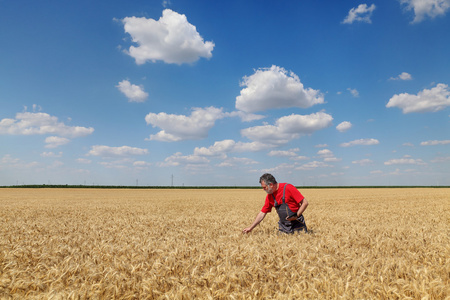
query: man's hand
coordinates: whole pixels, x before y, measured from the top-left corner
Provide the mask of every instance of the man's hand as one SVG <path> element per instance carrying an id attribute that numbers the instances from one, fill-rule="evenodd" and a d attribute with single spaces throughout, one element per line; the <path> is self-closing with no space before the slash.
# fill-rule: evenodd
<path id="1" fill-rule="evenodd" d="M 290 221 L 294 221 L 298 219 L 298 217 L 299 216 L 295 215 L 291 217 L 286 217 L 286 220 Z"/>
<path id="2" fill-rule="evenodd" d="M 249 233 L 252 231 L 252 228 L 250 227 L 243 229 L 242 233 L 246 233 L 244 234 Z"/>
<path id="3" fill-rule="evenodd" d="M 264 218 L 266 214 L 267 213 L 259 212 L 255 219 L 253 223 L 250 227 L 245 228 L 243 231 L 243 233 L 248 233 L 252 231 Z"/>

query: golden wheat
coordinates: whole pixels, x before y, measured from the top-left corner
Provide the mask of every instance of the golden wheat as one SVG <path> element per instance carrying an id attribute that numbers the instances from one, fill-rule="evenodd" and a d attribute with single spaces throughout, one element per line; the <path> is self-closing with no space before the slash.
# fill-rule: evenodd
<path id="1" fill-rule="evenodd" d="M 0 299 L 295 299 L 450 299 L 450 244 L 449 238 L 450 216 L 450 189 L 406 189 L 309 189 L 301 190 L 310 203 L 305 215 L 310 234 L 284 235 L 277 234 L 277 214 L 273 211 L 251 234 L 243 235 L 240 231 L 251 223 L 263 204 L 265 193 L 260 190 L 214 189 L 146 190 L 48 189 L 0 189 Z"/>

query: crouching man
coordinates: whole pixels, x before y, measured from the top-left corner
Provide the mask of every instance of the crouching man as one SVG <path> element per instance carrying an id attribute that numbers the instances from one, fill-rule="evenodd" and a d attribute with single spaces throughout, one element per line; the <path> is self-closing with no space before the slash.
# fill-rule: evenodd
<path id="1" fill-rule="evenodd" d="M 277 183 L 276 179 L 270 174 L 266 173 L 260 177 L 260 181 L 261 187 L 265 190 L 267 194 L 264 205 L 256 217 L 252 225 L 244 229 L 243 228 L 243 233 L 249 233 L 264 219 L 267 213 L 271 212 L 272 208 L 275 207 L 280 219 L 278 223 L 280 232 L 289 233 L 299 232 L 302 231 L 307 232 L 306 224 L 302 214 L 308 206 L 308 202 L 295 186 L 287 183 Z"/>

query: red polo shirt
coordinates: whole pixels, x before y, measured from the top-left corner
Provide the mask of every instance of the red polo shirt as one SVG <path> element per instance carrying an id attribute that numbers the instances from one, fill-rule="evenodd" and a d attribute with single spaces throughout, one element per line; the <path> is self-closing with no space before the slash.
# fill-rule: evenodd
<path id="1" fill-rule="evenodd" d="M 304 197 L 297 189 L 297 188 L 290 184 L 288 184 L 285 191 L 285 202 L 294 213 L 298 211 L 301 202 L 303 201 Z M 274 205 L 274 200 L 273 195 L 280 205 L 282 201 L 284 186 L 288 183 L 278 183 L 278 190 L 271 194 L 267 194 L 264 205 L 260 211 L 264 213 L 270 213 Z"/>

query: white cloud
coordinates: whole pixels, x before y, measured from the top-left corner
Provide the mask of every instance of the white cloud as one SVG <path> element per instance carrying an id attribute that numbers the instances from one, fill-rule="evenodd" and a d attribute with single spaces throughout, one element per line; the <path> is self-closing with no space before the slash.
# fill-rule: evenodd
<path id="1" fill-rule="evenodd" d="M 360 97 L 359 96 L 359 94 L 358 90 L 349 88 L 346 89 L 351 93 L 351 95 L 356 98 Z"/>
<path id="2" fill-rule="evenodd" d="M 232 157 L 225 159 L 223 162 L 217 165 L 219 167 L 229 167 L 247 165 L 251 165 L 258 164 L 258 162 L 252 159 L 247 158 L 235 157 Z"/>
<path id="3" fill-rule="evenodd" d="M 177 166 L 182 165 L 201 164 L 206 164 L 210 162 L 206 157 L 195 155 L 191 155 L 183 156 L 181 152 L 178 152 L 170 156 L 165 159 L 164 163 L 161 164 L 161 166 Z"/>
<path id="4" fill-rule="evenodd" d="M 287 157 L 291 157 L 290 158 L 299 156 L 298 155 L 297 153 L 299 150 L 299 148 L 293 148 L 295 149 L 285 150 L 273 150 L 268 153 L 268 156 Z"/>
<path id="5" fill-rule="evenodd" d="M 10 154 L 7 154 L 3 156 L 3 157 L 0 161 L 0 169 L 3 167 L 11 167 L 15 169 L 23 169 L 28 170 L 32 168 L 38 167 L 40 164 L 37 162 L 26 163 L 17 158 L 13 158 Z"/>
<path id="6" fill-rule="evenodd" d="M 434 159 L 430 161 L 433 163 L 445 163 L 450 162 L 450 156 L 446 156 L 448 157 L 437 157 Z"/>
<path id="7" fill-rule="evenodd" d="M 347 24 L 351 24 L 356 21 L 361 22 L 371 23 L 371 18 L 372 14 L 376 7 L 373 3 L 370 7 L 365 4 L 361 4 L 356 8 L 352 8 L 349 12 L 345 19 L 341 23 Z"/>
<path id="8" fill-rule="evenodd" d="M 328 158 L 324 158 L 324 162 L 338 162 L 342 161 L 342 158 L 330 157 L 326 157 Z"/>
<path id="9" fill-rule="evenodd" d="M 188 63 L 192 63 L 203 57 L 208 58 L 212 57 L 212 52 L 215 45 L 210 41 L 205 42 L 198 32 L 195 26 L 189 23 L 185 15 L 173 11 L 169 9 L 165 9 L 158 21 L 151 19 L 132 17 L 127 17 L 122 20 L 125 32 L 132 36 L 132 41 L 138 45 L 137 47 L 131 45 L 127 53 L 134 58 L 137 64 L 143 64 L 148 61 L 155 62 L 159 60 L 169 63 L 179 64 Z"/>
<path id="10" fill-rule="evenodd" d="M 96 145 L 91 147 L 91 149 L 87 155 L 108 157 L 121 156 L 143 155 L 148 154 L 148 150 L 146 149 L 139 148 L 126 146 L 117 147 L 113 147 L 101 145 Z"/>
<path id="11" fill-rule="evenodd" d="M 274 125 L 267 125 L 251 127 L 241 130 L 242 135 L 254 141 L 258 141 L 262 143 L 277 145 L 284 144 L 293 139 L 299 138 L 302 135 L 311 134 L 316 131 L 329 127 L 333 120 L 332 116 L 323 112 L 319 112 L 308 115 L 299 115 L 293 114 L 279 118 Z"/>
<path id="12" fill-rule="evenodd" d="M 69 139 L 56 136 L 50 136 L 45 139 L 45 143 L 47 143 L 48 144 L 44 147 L 47 148 L 56 148 L 56 147 L 64 145 L 70 142 L 70 140 Z"/>
<path id="13" fill-rule="evenodd" d="M 45 113 L 37 112 L 25 112 L 21 113 L 17 113 L 15 119 L 2 119 L 0 122 L 0 134 L 21 135 L 37 135 L 52 134 L 71 138 L 82 137 L 90 134 L 95 130 L 91 127 L 69 126 L 61 122 L 59 122 L 57 117 Z"/>
<path id="14" fill-rule="evenodd" d="M 450 144 L 450 140 L 440 140 L 442 141 L 436 140 L 431 140 L 429 141 L 421 142 L 420 146 L 430 146 L 441 145 L 445 145 Z"/>
<path id="15" fill-rule="evenodd" d="M 283 68 L 274 65 L 270 68 L 263 68 L 256 70 L 253 75 L 244 77 L 241 86 L 246 87 L 241 90 L 240 95 L 236 97 L 236 109 L 246 112 L 254 112 L 277 108 L 285 108 L 294 107 L 307 108 L 316 104 L 320 104 L 324 103 L 324 96 L 320 91 L 309 88 L 305 88 L 297 75 L 292 72 L 288 72 Z"/>
<path id="16" fill-rule="evenodd" d="M 229 116 L 229 114 L 222 113 L 222 109 L 211 107 L 206 108 L 194 108 L 190 116 L 169 114 L 163 112 L 158 114 L 150 113 L 145 117 L 146 122 L 154 127 L 158 127 L 163 129 L 155 135 L 150 135 L 149 140 L 156 140 L 169 142 L 185 140 L 193 140 L 206 138 L 208 136 L 208 132 L 214 125 L 216 120 Z"/>
<path id="17" fill-rule="evenodd" d="M 273 145 L 260 142 L 251 142 L 247 143 L 241 142 L 237 142 L 234 148 L 234 151 L 237 152 L 256 152 L 264 150 L 266 150 L 269 148 L 276 147 Z"/>
<path id="18" fill-rule="evenodd" d="M 314 147 L 319 148 L 324 148 L 328 147 L 328 144 L 317 144 L 319 145 L 315 145 Z"/>
<path id="19" fill-rule="evenodd" d="M 41 155 L 41 157 L 55 157 L 59 158 L 62 157 L 63 152 L 56 153 L 52 152 L 43 152 Z"/>
<path id="20" fill-rule="evenodd" d="M 332 151 L 328 149 L 322 149 L 324 150 L 319 150 L 317 153 L 320 157 L 325 158 L 330 157 L 334 157 L 334 155 Z"/>
<path id="21" fill-rule="evenodd" d="M 78 158 L 76 161 L 79 163 L 86 164 L 90 164 L 92 161 L 88 159 L 82 158 Z"/>
<path id="22" fill-rule="evenodd" d="M 123 159 L 108 161 L 106 161 L 98 163 L 106 168 L 121 169 L 126 169 L 132 166 L 133 160 L 128 158 L 123 158 Z"/>
<path id="23" fill-rule="evenodd" d="M 116 87 L 127 97 L 129 102 L 144 102 L 146 101 L 148 97 L 148 93 L 145 92 L 143 87 L 132 84 L 127 80 L 122 80 L 124 81 L 119 82 L 117 86 Z"/>
<path id="24" fill-rule="evenodd" d="M 435 87 L 431 89 L 425 89 L 421 91 L 416 95 L 412 95 L 407 93 L 403 93 L 398 95 L 395 95 L 391 98 L 386 106 L 388 108 L 392 107 L 396 107 L 401 108 L 404 114 L 416 112 L 422 113 L 427 112 L 436 112 L 444 109 L 445 107 L 450 106 L 450 93 L 448 85 L 440 83 Z"/>
<path id="25" fill-rule="evenodd" d="M 231 117 L 237 116 L 244 122 L 249 122 L 265 118 L 265 116 L 261 115 L 254 114 L 248 113 L 241 111 L 235 111 L 227 114 Z"/>
<path id="26" fill-rule="evenodd" d="M 412 76 L 408 73 L 406 72 L 402 72 L 401 74 L 396 77 L 391 77 L 390 80 L 412 80 Z"/>
<path id="27" fill-rule="evenodd" d="M 194 155 L 203 156 L 220 156 L 224 157 L 225 153 L 231 152 L 235 148 L 236 142 L 232 140 L 225 140 L 221 141 L 218 141 L 214 143 L 215 144 L 207 148 L 205 147 L 196 147 L 194 150 Z"/>
<path id="28" fill-rule="evenodd" d="M 242 142 L 236 142 L 232 140 L 225 140 L 216 142 L 211 146 L 209 147 L 196 147 L 192 155 L 197 156 L 218 157 L 224 160 L 227 156 L 227 153 L 235 152 L 256 152 L 269 149 L 275 147 L 274 145 L 270 144 L 266 144 L 258 142 L 252 142 L 248 143 Z"/>
<path id="29" fill-rule="evenodd" d="M 383 163 L 386 165 L 402 165 L 406 164 L 419 165 L 426 165 L 426 163 L 421 159 L 414 159 L 407 155 L 406 154 L 403 158 L 397 159 L 392 159 L 385 162 Z"/>
<path id="30" fill-rule="evenodd" d="M 143 170 L 148 169 L 151 165 L 152 167 L 152 163 L 147 162 L 143 161 L 136 161 L 131 165 L 137 169 Z"/>
<path id="31" fill-rule="evenodd" d="M 413 10 L 415 14 L 414 20 L 410 23 L 418 23 L 422 21 L 427 17 L 434 18 L 438 16 L 442 16 L 446 14 L 447 11 L 450 7 L 450 0 L 400 0 L 401 4 L 406 5 L 406 10 Z"/>
<path id="32" fill-rule="evenodd" d="M 295 168 L 297 170 L 312 170 L 317 168 L 334 167 L 331 165 L 327 164 L 323 162 L 315 161 L 311 161 L 313 162 L 310 162 Z"/>
<path id="33" fill-rule="evenodd" d="M 325 162 L 338 162 L 343 160 L 339 158 L 336 158 L 332 151 L 328 149 L 322 149 L 324 150 L 319 150 L 317 153 L 321 159 L 322 158 L 324 161 Z"/>
<path id="34" fill-rule="evenodd" d="M 369 165 L 373 163 L 373 161 L 369 159 L 361 159 L 363 160 L 358 160 L 352 161 L 353 164 L 357 164 L 362 166 Z"/>
<path id="35" fill-rule="evenodd" d="M 343 122 L 341 122 L 336 128 L 338 131 L 343 132 L 344 132 L 350 129 L 352 126 L 351 122 L 345 121 Z"/>
<path id="36" fill-rule="evenodd" d="M 294 161 L 309 160 L 310 158 L 306 156 L 296 156 L 294 157 L 290 157 L 289 159 Z"/>
<path id="37" fill-rule="evenodd" d="M 360 139 L 345 143 L 340 144 L 341 147 L 348 147 L 360 145 L 364 145 L 366 146 L 371 145 L 375 145 L 379 144 L 379 141 L 376 139 L 371 139 L 367 138 L 369 139 Z"/>

